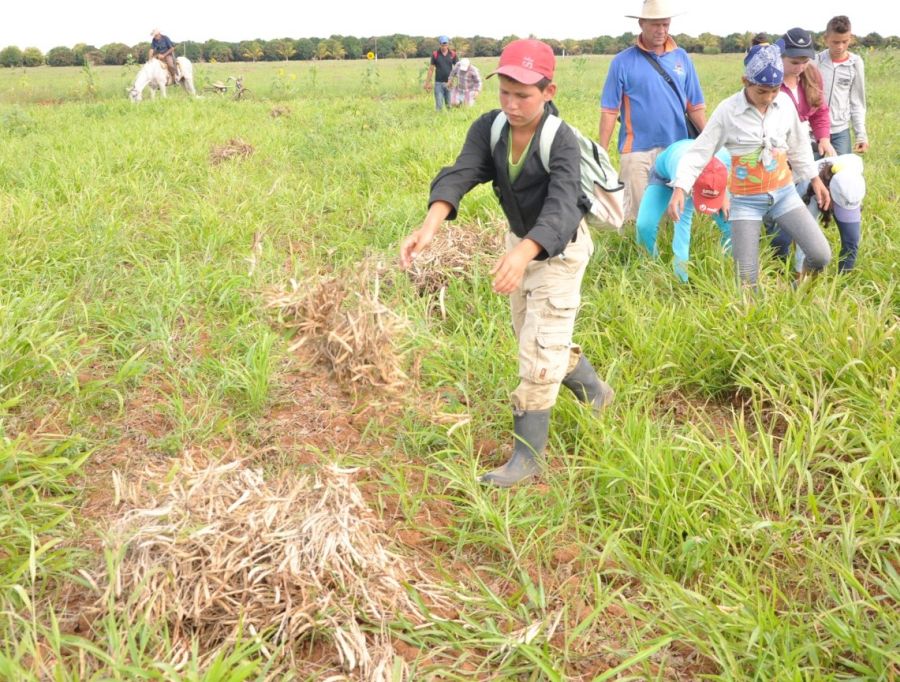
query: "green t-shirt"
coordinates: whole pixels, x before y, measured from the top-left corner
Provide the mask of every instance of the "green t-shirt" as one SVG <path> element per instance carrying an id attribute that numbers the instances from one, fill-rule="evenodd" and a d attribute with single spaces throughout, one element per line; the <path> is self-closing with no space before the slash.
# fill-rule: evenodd
<path id="1" fill-rule="evenodd" d="M 510 129 L 508 140 L 508 172 L 510 179 L 510 183 L 514 183 L 520 174 L 529 151 L 531 142 L 533 141 L 533 134 L 519 158 L 518 162 L 513 163 L 512 158 L 512 137 Z"/>

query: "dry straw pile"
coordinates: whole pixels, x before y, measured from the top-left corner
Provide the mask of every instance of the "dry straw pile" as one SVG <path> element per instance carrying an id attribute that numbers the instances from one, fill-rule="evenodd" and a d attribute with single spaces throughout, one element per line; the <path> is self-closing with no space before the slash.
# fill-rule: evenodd
<path id="1" fill-rule="evenodd" d="M 410 277 L 419 295 L 428 295 L 442 292 L 452 279 L 462 276 L 469 276 L 472 259 L 483 254 L 497 258 L 503 253 L 502 238 L 503 231 L 496 229 L 486 229 L 479 225 L 477 230 L 474 226 L 451 226 L 439 232 L 429 247 L 417 256 L 409 270 Z"/>
<path id="2" fill-rule="evenodd" d="M 313 644 L 330 646 L 335 654 L 318 662 L 324 674 L 337 669 L 357 680 L 378 681 L 409 677 L 407 666 L 394 652 L 387 625 L 402 618 L 417 624 L 426 619 L 403 585 L 416 582 L 419 594 L 435 607 L 446 607 L 445 598 L 427 584 L 415 566 L 387 549 L 387 540 L 352 479 L 353 471 L 330 468 L 314 475 L 265 477 L 262 472 L 239 461 L 202 467 L 186 455 L 183 469 L 151 505 L 129 510 L 120 520 L 111 542 L 126 544 L 126 553 L 100 604 L 114 603 L 124 617 L 140 612 L 154 622 L 167 622 L 174 651 L 171 664 L 184 664 L 195 640 L 206 661 L 235 642 L 240 632 L 259 637 L 265 655 L 271 657 L 273 675 L 292 669 L 310 670 L 310 660 L 297 661 Z"/>
<path id="3" fill-rule="evenodd" d="M 210 163 L 214 165 L 218 164 L 226 160 L 238 157 L 246 157 L 250 155 L 254 152 L 253 146 L 245 142 L 239 138 L 233 138 L 223 145 L 217 145 L 212 148 L 210 152 Z"/>
<path id="4" fill-rule="evenodd" d="M 297 341 L 290 347 L 292 351 L 302 347 L 328 363 L 339 381 L 352 390 L 373 388 L 394 393 L 407 384 L 408 378 L 403 369 L 405 353 L 400 349 L 400 338 L 406 322 L 380 301 L 380 270 L 378 264 L 364 260 L 356 271 L 316 277 L 301 283 L 292 280 L 290 290 L 276 292 L 270 296 L 266 306 L 277 309 L 284 325 L 296 331 Z"/>

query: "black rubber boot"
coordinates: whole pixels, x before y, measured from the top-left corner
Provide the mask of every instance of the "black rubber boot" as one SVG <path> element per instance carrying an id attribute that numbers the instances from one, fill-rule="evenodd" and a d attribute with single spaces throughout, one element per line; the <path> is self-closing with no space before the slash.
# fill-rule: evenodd
<path id="1" fill-rule="evenodd" d="M 580 402 L 590 404 L 597 415 L 613 400 L 615 394 L 612 388 L 605 382 L 599 378 L 595 370 L 585 356 L 581 355 L 574 369 L 563 379 L 562 384 L 572 391 Z"/>
<path id="2" fill-rule="evenodd" d="M 514 422 L 515 442 L 512 456 L 506 464 L 481 476 L 479 482 L 502 487 L 507 487 L 541 474 L 541 456 L 548 440 L 550 410 L 544 410 L 525 411 L 513 410 Z"/>

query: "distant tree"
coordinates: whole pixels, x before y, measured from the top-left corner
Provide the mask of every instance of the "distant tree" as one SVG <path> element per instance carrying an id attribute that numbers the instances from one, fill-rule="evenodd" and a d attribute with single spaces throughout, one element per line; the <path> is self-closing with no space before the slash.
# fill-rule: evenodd
<path id="1" fill-rule="evenodd" d="M 178 45 L 177 51 L 179 55 L 183 55 L 189 60 L 193 62 L 198 62 L 203 60 L 203 48 L 202 44 L 192 41 L 185 41 Z"/>
<path id="2" fill-rule="evenodd" d="M 393 38 L 389 36 L 379 36 L 376 41 L 377 45 L 376 49 L 376 53 L 381 56 L 385 56 L 390 54 L 393 52 L 394 44 Z M 431 48 L 426 48 L 425 53 L 430 55 L 431 51 Z"/>
<path id="3" fill-rule="evenodd" d="M 721 48 L 723 52 L 729 53 L 742 52 L 746 50 L 747 40 L 748 34 L 752 39 L 752 34 L 746 33 L 731 33 L 721 39 Z"/>
<path id="4" fill-rule="evenodd" d="M 501 49 L 499 42 L 496 39 L 484 37 L 476 36 L 472 40 L 472 56 L 479 57 L 495 56 L 499 54 Z"/>
<path id="5" fill-rule="evenodd" d="M 363 43 L 361 39 L 353 36 L 333 36 L 331 37 L 340 42 L 344 50 L 345 58 L 350 59 L 360 59 L 363 55 Z"/>
<path id="6" fill-rule="evenodd" d="M 48 51 L 47 56 L 47 61 L 48 65 L 56 67 L 59 66 L 74 66 L 76 62 L 76 58 L 73 50 L 64 46 L 57 46 Z"/>
<path id="7" fill-rule="evenodd" d="M 124 65 L 131 51 L 130 47 L 124 44 L 120 43 L 111 43 L 101 47 L 100 50 L 103 55 L 103 63 L 107 65 Z"/>
<path id="8" fill-rule="evenodd" d="M 147 61 L 150 48 L 150 43 L 145 40 L 134 45 L 130 49 L 130 53 L 133 61 L 142 64 Z"/>
<path id="9" fill-rule="evenodd" d="M 307 38 L 297 39 L 294 44 L 295 48 L 295 55 L 298 60 L 312 60 L 316 53 L 316 43 L 311 39 Z"/>
<path id="10" fill-rule="evenodd" d="M 398 57 L 404 58 L 404 59 L 415 55 L 417 50 L 417 46 L 414 40 L 410 37 L 404 37 L 397 40 L 394 45 L 393 54 Z"/>
<path id="11" fill-rule="evenodd" d="M 24 66 L 29 67 L 42 66 L 45 62 L 45 58 L 43 53 L 39 48 L 33 47 L 28 47 L 23 50 L 23 62 Z"/>
<path id="12" fill-rule="evenodd" d="M 0 66 L 7 67 L 17 67 L 22 65 L 24 61 L 22 50 L 16 46 L 8 46 L 0 50 Z"/>
<path id="13" fill-rule="evenodd" d="M 272 41 L 274 51 L 282 60 L 286 61 L 290 59 L 290 57 L 294 56 L 296 50 L 293 39 L 286 38 L 281 40 Z"/>
<path id="14" fill-rule="evenodd" d="M 230 46 L 221 41 L 210 39 L 203 44 L 203 53 L 206 60 L 220 62 L 229 62 L 233 61 L 233 55 Z"/>
<path id="15" fill-rule="evenodd" d="M 699 50 L 705 54 L 719 54 L 721 51 L 721 39 L 716 35 L 708 32 L 704 32 L 699 35 L 697 39 L 699 46 Z"/>
<path id="16" fill-rule="evenodd" d="M 499 42 L 501 49 L 511 42 L 519 39 L 519 36 L 514 34 L 508 35 L 503 37 Z"/>
<path id="17" fill-rule="evenodd" d="M 341 42 L 332 38 L 331 38 L 318 42 L 316 55 L 318 59 L 324 60 L 327 59 L 343 59 L 346 53 Z"/>
<path id="18" fill-rule="evenodd" d="M 593 41 L 590 39 L 583 39 L 578 41 L 579 54 L 592 54 L 593 50 Z"/>
<path id="19" fill-rule="evenodd" d="M 695 38 L 686 34 L 676 34 L 673 38 L 679 47 L 690 53 L 700 52 L 702 50 L 702 46 L 699 41 Z M 635 42 L 633 37 L 631 43 Z"/>
<path id="20" fill-rule="evenodd" d="M 255 62 L 263 58 L 265 54 L 261 44 L 258 41 L 254 40 L 252 41 L 243 41 L 240 45 L 240 52 L 241 56 L 250 61 Z"/>
<path id="21" fill-rule="evenodd" d="M 555 55 L 559 55 L 562 54 L 562 45 L 560 41 L 555 39 L 544 39 L 543 41 L 551 47 Z"/>
<path id="22" fill-rule="evenodd" d="M 471 50 L 471 45 L 469 41 L 464 38 L 460 37 L 458 38 L 454 38 L 452 44 L 453 48 L 457 51 L 458 55 L 466 55 L 470 54 Z"/>
<path id="23" fill-rule="evenodd" d="M 561 42 L 562 49 L 566 55 L 577 55 L 581 53 L 581 44 L 577 41 L 573 39 L 566 39 Z"/>
<path id="24" fill-rule="evenodd" d="M 92 45 L 81 43 L 77 43 L 72 48 L 76 61 L 76 65 L 83 66 L 87 57 L 92 65 L 102 63 L 102 55 L 97 48 Z M 99 62 L 94 58 L 99 56 Z"/>
<path id="25" fill-rule="evenodd" d="M 859 44 L 865 47 L 877 48 L 883 46 L 884 40 L 880 34 L 876 32 L 872 32 L 863 37 L 859 38 L 858 39 Z"/>

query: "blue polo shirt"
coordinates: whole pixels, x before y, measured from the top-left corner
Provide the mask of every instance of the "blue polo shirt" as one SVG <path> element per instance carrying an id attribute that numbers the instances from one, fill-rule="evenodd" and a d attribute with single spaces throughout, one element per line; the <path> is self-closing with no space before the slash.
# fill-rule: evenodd
<path id="1" fill-rule="evenodd" d="M 175 46 L 174 45 L 168 36 L 161 34 L 158 39 L 154 37 L 151 42 L 151 47 L 155 53 L 162 53 Z"/>
<path id="2" fill-rule="evenodd" d="M 620 114 L 621 120 L 618 141 L 619 153 L 644 151 L 658 147 L 666 147 L 676 141 L 688 137 L 683 111 L 683 102 L 687 103 L 688 110 L 693 110 L 706 105 L 697 74 L 687 52 L 679 48 L 670 37 L 662 56 L 652 52 L 646 52 L 666 70 L 680 90 L 681 99 L 641 53 L 640 42 L 616 55 L 611 63 L 601 96 L 601 111 Z"/>

